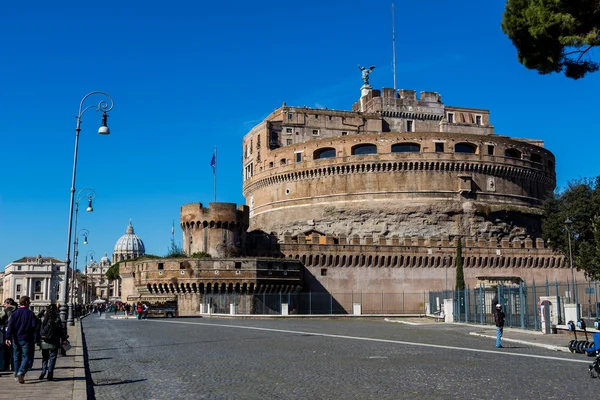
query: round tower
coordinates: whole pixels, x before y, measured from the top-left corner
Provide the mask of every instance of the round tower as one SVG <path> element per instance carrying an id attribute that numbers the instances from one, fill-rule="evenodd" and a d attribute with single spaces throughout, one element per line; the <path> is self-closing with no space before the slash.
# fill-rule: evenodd
<path id="1" fill-rule="evenodd" d="M 249 215 L 249 208 L 244 205 L 237 206 L 233 203 L 211 202 L 208 208 L 204 208 L 202 203 L 192 203 L 181 206 L 180 221 L 183 234 L 183 251 L 189 255 L 200 252 L 208 253 L 213 257 L 229 257 L 239 255 L 244 247 L 245 241 L 245 233 L 248 227 Z"/>

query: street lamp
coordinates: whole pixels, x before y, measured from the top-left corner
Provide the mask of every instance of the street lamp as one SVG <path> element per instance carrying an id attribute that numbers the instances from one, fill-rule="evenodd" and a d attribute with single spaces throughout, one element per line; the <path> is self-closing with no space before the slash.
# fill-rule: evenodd
<path id="1" fill-rule="evenodd" d="M 110 130 L 107 125 L 107 113 L 111 111 L 114 105 L 112 98 L 106 92 L 95 91 L 87 94 L 83 97 L 80 103 L 79 112 L 77 116 L 75 145 L 74 150 L 74 156 L 70 194 L 70 204 L 67 243 L 64 280 L 64 285 L 62 286 L 60 316 L 65 326 L 67 322 L 67 308 L 68 310 L 66 283 L 68 282 L 68 272 L 70 264 L 71 239 L 73 224 L 73 208 L 75 200 L 75 194 L 76 172 L 78 148 L 81 120 L 82 115 L 88 110 L 94 108 L 98 111 L 102 111 L 102 124 L 98 131 L 99 134 L 110 134 Z M 84 108 L 84 103 L 87 98 L 97 94 L 107 97 L 101 101 L 96 105 L 88 106 Z"/>
<path id="2" fill-rule="evenodd" d="M 73 264 L 71 281 L 70 290 L 70 300 L 68 312 L 68 316 L 67 323 L 72 326 L 74 326 L 74 296 L 74 289 L 76 277 L 76 273 L 78 257 L 78 243 L 79 237 L 83 235 L 84 239 L 83 244 L 88 244 L 89 231 L 86 228 L 79 230 L 75 237 L 74 246 L 74 264 Z"/>
<path id="3" fill-rule="evenodd" d="M 69 302 L 69 306 L 67 322 L 69 325 L 74 326 L 74 297 L 73 297 L 78 259 L 78 234 L 75 238 L 74 245 L 74 265 L 72 269 L 72 273 L 70 295 L 71 301 Z M 75 202 L 75 214 L 74 231 L 77 232 L 79 202 L 84 199 L 88 200 L 88 205 L 86 209 L 87 212 L 93 212 L 93 207 L 92 202 L 96 195 L 95 191 L 89 188 L 84 188 L 78 192 L 77 199 Z M 87 244 L 87 236 L 90 233 L 86 230 L 87 233 L 85 239 L 84 244 Z"/>
<path id="4" fill-rule="evenodd" d="M 571 240 L 571 233 L 569 229 L 573 222 L 570 218 L 567 218 L 564 223 L 568 236 L 569 258 L 570 267 L 572 278 L 573 297 L 575 301 L 575 304 L 578 304 L 577 294 L 575 284 L 572 255 Z"/>
<path id="5" fill-rule="evenodd" d="M 90 302 L 91 294 L 91 288 L 89 291 L 89 297 L 88 294 L 88 289 L 90 285 L 90 280 L 88 274 L 88 256 L 90 256 L 90 261 L 93 262 L 95 254 L 94 250 L 88 250 L 85 257 L 85 265 L 86 285 L 85 300 L 86 304 Z"/>

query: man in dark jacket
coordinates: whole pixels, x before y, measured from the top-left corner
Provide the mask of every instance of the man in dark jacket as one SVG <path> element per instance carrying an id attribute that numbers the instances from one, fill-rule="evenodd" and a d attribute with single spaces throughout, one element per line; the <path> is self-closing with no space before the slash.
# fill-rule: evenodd
<path id="1" fill-rule="evenodd" d="M 501 339 L 503 335 L 503 330 L 505 318 L 505 314 L 502 309 L 502 307 L 500 303 L 499 302 L 496 306 L 496 311 L 494 315 L 495 321 L 495 323 L 497 328 L 496 347 L 500 348 L 504 347 L 501 344 Z"/>
<path id="2" fill-rule="evenodd" d="M 3 338 L 3 342 L 6 337 L 5 333 L 9 318 L 13 311 L 17 310 L 17 305 L 12 298 L 7 298 L 4 302 L 4 308 L 2 312 L 0 312 L 0 325 L 2 328 Z M 13 369 L 12 348 L 4 346 L 3 352 L 3 356 L 4 370 L 8 371 Z"/>
<path id="3" fill-rule="evenodd" d="M 24 384 L 24 377 L 27 372 L 33 365 L 34 353 L 34 336 L 38 323 L 35 315 L 29 308 L 31 299 L 27 296 L 22 296 L 19 300 L 19 308 L 12 313 L 8 325 L 6 333 L 6 346 L 13 346 L 14 367 L 15 379 Z"/>

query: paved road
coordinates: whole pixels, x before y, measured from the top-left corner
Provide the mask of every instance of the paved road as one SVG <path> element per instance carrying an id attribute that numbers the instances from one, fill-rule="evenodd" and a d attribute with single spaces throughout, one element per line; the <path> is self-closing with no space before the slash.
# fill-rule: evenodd
<path id="1" fill-rule="evenodd" d="M 95 398 L 99 400 L 118 399 L 299 399 L 390 399 L 409 398 L 438 399 L 596 399 L 600 388 L 600 379 L 590 379 L 587 370 L 590 359 L 583 356 L 550 351 L 525 345 L 510 345 L 504 349 L 496 349 L 492 339 L 469 335 L 472 327 L 456 325 L 432 324 L 415 326 L 391 323 L 380 320 L 260 320 L 207 318 L 147 320 L 100 319 L 95 316 L 82 320 L 84 337 Z"/>

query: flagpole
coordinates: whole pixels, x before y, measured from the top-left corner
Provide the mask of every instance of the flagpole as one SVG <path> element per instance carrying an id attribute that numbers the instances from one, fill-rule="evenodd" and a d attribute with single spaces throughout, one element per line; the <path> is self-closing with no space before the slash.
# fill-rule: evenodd
<path id="1" fill-rule="evenodd" d="M 216 199 L 217 181 L 217 147 L 215 147 L 214 152 L 215 165 L 214 166 L 214 201 L 216 204 Z"/>

